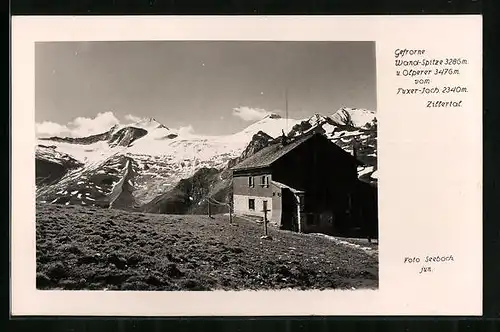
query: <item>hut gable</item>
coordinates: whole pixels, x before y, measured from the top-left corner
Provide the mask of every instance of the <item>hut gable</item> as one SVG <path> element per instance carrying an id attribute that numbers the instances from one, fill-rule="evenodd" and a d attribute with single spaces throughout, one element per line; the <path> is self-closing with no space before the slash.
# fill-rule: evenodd
<path id="1" fill-rule="evenodd" d="M 325 140 L 335 148 L 339 150 L 340 154 L 347 158 L 351 158 L 355 160 L 353 156 L 346 152 L 335 144 L 330 141 L 320 133 L 312 133 L 310 134 L 301 136 L 294 139 L 290 138 L 285 142 L 281 142 L 273 144 L 261 150 L 233 167 L 232 170 L 236 171 L 263 168 L 269 167 L 274 163 L 304 143 L 310 140 L 314 137 L 321 137 L 320 139 Z M 355 162 L 359 164 L 359 161 Z"/>

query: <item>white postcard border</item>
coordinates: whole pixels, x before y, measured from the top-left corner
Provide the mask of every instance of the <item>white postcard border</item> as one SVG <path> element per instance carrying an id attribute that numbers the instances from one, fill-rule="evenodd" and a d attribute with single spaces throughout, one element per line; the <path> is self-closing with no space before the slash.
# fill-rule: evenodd
<path id="1" fill-rule="evenodd" d="M 125 315 L 129 316 L 314 315 L 482 315 L 482 50 L 481 15 L 441 16 L 301 16 L 151 17 L 12 17 L 12 125 L 11 306 L 13 315 Z M 35 285 L 35 205 L 34 145 L 35 140 L 34 101 L 34 41 L 77 41 L 135 40 L 278 40 L 375 41 L 377 53 L 377 115 L 379 126 L 378 150 L 379 170 L 379 253 L 380 289 L 373 291 L 297 291 L 189 292 L 37 291 Z M 463 97 L 465 107 L 461 109 L 427 109 L 418 101 L 396 98 L 395 91 L 402 81 L 394 75 L 394 50 L 399 48 L 424 49 L 433 56 L 464 56 L 470 60 L 465 78 L 470 91 Z M 406 255 L 455 255 L 454 264 L 442 265 L 430 275 L 419 275 L 416 267 L 402 263 Z"/>

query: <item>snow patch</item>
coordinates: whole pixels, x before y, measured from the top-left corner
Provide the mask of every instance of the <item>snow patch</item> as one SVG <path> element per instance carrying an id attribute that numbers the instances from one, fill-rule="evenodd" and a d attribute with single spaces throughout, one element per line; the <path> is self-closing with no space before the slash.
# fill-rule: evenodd
<path id="1" fill-rule="evenodd" d="M 344 240 L 342 240 L 333 236 L 328 235 L 319 233 L 310 233 L 310 235 L 315 236 L 322 237 L 335 242 L 338 244 L 347 246 L 361 250 L 367 253 L 374 254 L 375 250 L 369 247 L 362 246 L 358 244 Z"/>
<path id="2" fill-rule="evenodd" d="M 368 174 L 374 170 L 374 166 L 367 166 L 369 167 L 362 168 L 358 173 L 359 176 L 362 176 Z"/>
<path id="3" fill-rule="evenodd" d="M 338 124 L 341 125 L 347 125 L 352 126 L 358 128 L 367 128 L 375 123 L 376 119 L 376 115 L 374 111 L 365 109 L 349 108 L 345 107 L 340 109 L 330 117 Z"/>

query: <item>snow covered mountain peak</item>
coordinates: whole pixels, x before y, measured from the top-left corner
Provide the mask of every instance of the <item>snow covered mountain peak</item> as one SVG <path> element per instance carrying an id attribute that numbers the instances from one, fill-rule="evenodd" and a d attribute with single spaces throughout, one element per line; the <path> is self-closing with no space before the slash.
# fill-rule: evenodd
<path id="1" fill-rule="evenodd" d="M 312 126 L 318 125 L 326 121 L 327 119 L 326 117 L 318 113 L 317 113 L 310 117 L 308 121 L 311 126 Z"/>
<path id="2" fill-rule="evenodd" d="M 140 120 L 134 124 L 134 126 L 138 126 L 143 128 L 144 129 L 154 129 L 159 128 L 170 129 L 159 122 L 154 118 L 150 117 L 152 118 L 147 118 Z"/>
<path id="3" fill-rule="evenodd" d="M 330 117 L 336 124 L 344 126 L 349 126 L 359 128 L 368 128 L 372 126 L 376 123 L 376 113 L 373 111 L 365 109 L 356 108 L 342 107 Z"/>
<path id="4" fill-rule="evenodd" d="M 133 123 L 127 124 L 116 125 L 111 128 L 110 130 L 113 134 L 120 130 L 124 128 L 130 127 L 143 129 L 146 130 L 151 133 L 152 132 L 158 129 L 161 129 L 170 130 L 169 128 L 159 122 L 154 118 L 149 117 L 151 118 L 144 118 L 137 121 Z"/>
<path id="5" fill-rule="evenodd" d="M 243 140 L 247 143 L 252 139 L 253 135 L 261 131 L 262 131 L 274 138 L 275 138 L 282 134 L 282 131 L 288 132 L 293 126 L 300 122 L 300 120 L 293 119 L 289 118 L 287 119 L 280 116 L 276 114 L 275 115 L 271 114 L 256 122 L 239 132 L 231 136 L 235 139 L 239 140 Z"/>

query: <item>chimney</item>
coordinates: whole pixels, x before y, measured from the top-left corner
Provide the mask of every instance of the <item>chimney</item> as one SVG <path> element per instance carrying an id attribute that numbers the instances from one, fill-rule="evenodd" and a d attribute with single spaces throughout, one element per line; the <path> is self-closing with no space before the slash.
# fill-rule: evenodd
<path id="1" fill-rule="evenodd" d="M 289 130 L 288 125 L 288 88 L 286 88 L 285 91 L 285 115 L 286 127 L 287 131 Z"/>
<path id="2" fill-rule="evenodd" d="M 288 144 L 288 138 L 285 134 L 284 130 L 282 129 L 281 143 L 283 147 L 284 146 Z"/>
<path id="3" fill-rule="evenodd" d="M 353 153 L 352 151 L 353 157 L 357 159 L 357 154 L 358 142 L 357 138 L 354 138 L 353 140 L 352 147 Z"/>

